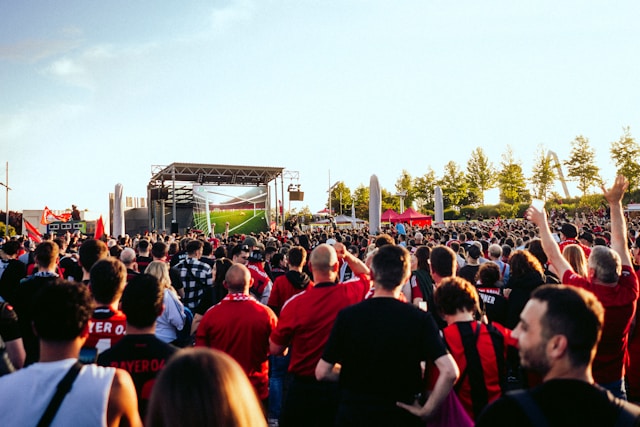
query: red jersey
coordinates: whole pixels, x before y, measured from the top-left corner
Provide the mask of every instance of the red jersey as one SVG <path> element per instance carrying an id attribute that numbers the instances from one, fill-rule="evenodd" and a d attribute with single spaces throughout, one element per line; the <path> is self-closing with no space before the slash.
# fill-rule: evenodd
<path id="1" fill-rule="evenodd" d="M 492 402 L 501 396 L 502 392 L 500 384 L 502 374 L 500 373 L 492 338 L 487 328 L 487 325 L 483 324 L 477 339 L 477 347 L 482 367 L 484 382 L 487 391 L 488 403 Z M 446 327 L 443 331 L 444 337 L 452 356 L 455 360 L 461 372 L 465 370 L 467 366 L 467 362 L 460 332 L 455 323 Z M 471 418 L 474 419 L 473 405 L 472 400 L 471 387 L 468 372 L 462 383 L 457 391 L 457 395 Z M 497 323 L 493 322 L 492 325 L 504 335 L 504 352 L 503 357 L 506 361 L 506 351 L 508 345 L 517 346 L 517 341 L 510 336 L 512 331 Z M 475 332 L 479 322 L 470 322 L 472 330 Z"/>
<path id="2" fill-rule="evenodd" d="M 285 274 L 277 277 L 273 283 L 273 286 L 269 297 L 268 304 L 271 307 L 276 307 L 279 311 L 290 298 L 308 288 L 313 287 L 313 281 L 310 281 L 306 287 L 301 289 L 293 286 Z"/>
<path id="3" fill-rule="evenodd" d="M 633 317 L 634 318 L 639 291 L 638 279 L 631 266 L 622 266 L 622 271 L 617 286 L 609 286 L 592 284 L 589 279 L 578 275 L 570 270 L 565 273 L 562 283 L 568 284 L 585 289 L 594 293 L 605 309 L 605 314 L 601 340 L 598 345 L 593 365 L 593 375 L 596 382 L 603 384 L 618 381 L 624 377 L 627 358 L 628 335 Z"/>
<path id="4" fill-rule="evenodd" d="M 585 254 L 586 258 L 589 258 L 591 252 L 591 248 L 579 242 L 578 240 L 569 238 L 559 243 L 560 251 L 562 252 L 566 246 L 573 244 L 580 246 L 583 250 Z"/>
<path id="5" fill-rule="evenodd" d="M 277 323 L 277 317 L 270 308 L 257 302 L 252 296 L 241 294 L 228 294 L 220 303 L 210 308 L 204 315 L 196 333 L 196 346 L 204 346 L 221 350 L 228 354 L 236 360 L 244 370 L 261 400 L 268 397 L 269 368 L 268 364 L 269 344 L 269 337 Z"/>
<path id="6" fill-rule="evenodd" d="M 268 274 L 264 270 L 262 263 L 250 262 L 247 266 L 253 280 L 253 283 L 250 290 L 253 295 L 262 303 L 266 304 L 273 284 Z"/>
<path id="7" fill-rule="evenodd" d="M 277 328 L 271 333 L 271 339 L 276 345 L 283 346 L 291 345 L 291 359 L 288 371 L 299 376 L 315 378 L 315 367 L 321 357 L 337 315 L 339 311 L 348 306 L 363 300 L 370 286 L 367 276 L 361 276 L 359 279 L 337 284 L 331 283 L 320 283 L 294 296 L 286 302 L 282 309 Z"/>
<path id="8" fill-rule="evenodd" d="M 96 348 L 99 353 L 109 348 L 121 339 L 125 335 L 126 327 L 126 316 L 122 311 L 118 310 L 114 311 L 108 307 L 97 307 L 94 312 L 90 322 L 90 326 L 89 335 L 84 345 L 85 348 Z"/>

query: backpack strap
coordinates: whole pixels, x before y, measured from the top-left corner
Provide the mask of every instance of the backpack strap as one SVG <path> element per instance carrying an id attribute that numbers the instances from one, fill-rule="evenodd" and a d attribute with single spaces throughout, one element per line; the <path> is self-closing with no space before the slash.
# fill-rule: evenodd
<path id="1" fill-rule="evenodd" d="M 486 326 L 490 336 L 493 346 L 495 354 L 498 370 L 500 377 L 500 384 L 501 390 L 504 394 L 506 387 L 506 367 L 505 354 L 504 335 L 493 324 L 489 323 Z"/>
<path id="2" fill-rule="evenodd" d="M 472 403 L 474 415 L 477 417 L 485 406 L 488 404 L 488 392 L 486 388 L 480 356 L 477 348 L 477 344 L 482 326 L 482 322 L 477 321 L 475 333 L 472 331 L 471 323 L 465 322 L 460 322 L 456 323 L 460 334 L 464 350 L 467 365 L 463 374 L 468 372 L 469 382 L 471 390 Z M 462 381 L 458 381 L 456 392 L 462 385 Z M 461 374 L 461 380 L 465 379 Z"/>
<path id="3" fill-rule="evenodd" d="M 67 393 L 71 390 L 73 383 L 83 367 L 77 360 L 58 384 L 54 395 L 38 423 L 36 427 L 45 427 L 50 425 L 54 418 Z"/>
<path id="4" fill-rule="evenodd" d="M 532 426 L 539 427 L 549 427 L 549 424 L 546 418 L 540 409 L 538 404 L 533 399 L 527 390 L 517 390 L 508 393 L 507 396 L 516 402 L 527 418 Z"/>

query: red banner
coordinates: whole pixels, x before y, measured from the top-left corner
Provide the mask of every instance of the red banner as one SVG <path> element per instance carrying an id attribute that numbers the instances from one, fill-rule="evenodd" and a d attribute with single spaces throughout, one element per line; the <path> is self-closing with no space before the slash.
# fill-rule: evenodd
<path id="1" fill-rule="evenodd" d="M 101 214 L 96 224 L 96 228 L 94 236 L 94 239 L 100 239 L 101 236 L 105 234 L 104 222 L 103 221 L 102 215 Z"/>
<path id="2" fill-rule="evenodd" d="M 42 235 L 38 229 L 33 225 L 26 220 L 23 219 L 24 225 L 25 230 L 30 240 L 34 241 L 36 243 L 40 243 L 42 240 Z"/>

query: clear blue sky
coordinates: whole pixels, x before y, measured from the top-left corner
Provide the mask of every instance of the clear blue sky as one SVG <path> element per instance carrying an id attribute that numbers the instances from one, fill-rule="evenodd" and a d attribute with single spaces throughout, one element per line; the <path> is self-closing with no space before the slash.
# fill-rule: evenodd
<path id="1" fill-rule="evenodd" d="M 632 135 L 640 136 L 640 24 L 640 4 L 636 1 L 411 1 L 361 0 L 161 1 L 0 1 L 0 181 L 5 182 L 5 162 L 9 161 L 10 209 L 63 209 L 76 206 L 107 213 L 109 193 L 121 182 L 126 196 L 145 196 L 152 165 L 167 165 L 173 162 L 276 166 L 299 172 L 305 202 L 292 202 L 292 207 L 320 210 L 325 205 L 329 183 L 342 181 L 353 190 L 376 173 L 382 186 L 391 191 L 403 169 L 417 177 L 431 166 L 439 177 L 449 159 L 465 168 L 470 152 L 480 145 L 496 166 L 509 143 L 528 176 L 538 143 L 567 159 L 574 136 L 582 134 L 590 139 L 604 178 L 610 182 L 615 174 L 609 156 L 609 143 L 620 138 L 623 126 L 631 126 Z"/>

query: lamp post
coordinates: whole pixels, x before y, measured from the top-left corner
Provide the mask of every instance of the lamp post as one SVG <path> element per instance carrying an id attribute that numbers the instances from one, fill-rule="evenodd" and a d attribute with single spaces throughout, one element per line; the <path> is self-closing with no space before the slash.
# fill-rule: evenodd
<path id="1" fill-rule="evenodd" d="M 329 210 L 329 214 L 330 216 L 332 212 L 331 199 L 331 195 L 333 190 L 337 187 L 340 182 L 339 180 L 332 185 L 330 187 L 328 191 L 329 195 L 329 204 L 328 208 Z"/>
<path id="2" fill-rule="evenodd" d="M 8 169 L 8 162 L 6 162 L 6 178 L 5 183 L 0 182 L 0 183 L 4 188 L 5 186 L 6 198 L 6 212 L 5 233 L 5 237 L 9 237 L 9 221 L 10 217 L 9 212 L 9 199 L 8 201 L 10 187 L 8 185 L 9 181 L 8 180 L 9 176 Z"/>
<path id="3" fill-rule="evenodd" d="M 404 199 L 407 195 L 407 191 L 398 191 L 395 195 L 399 197 L 400 197 L 400 214 L 404 213 Z"/>

